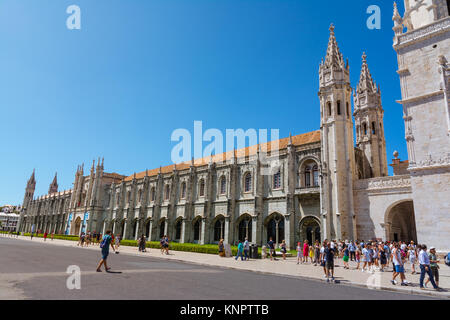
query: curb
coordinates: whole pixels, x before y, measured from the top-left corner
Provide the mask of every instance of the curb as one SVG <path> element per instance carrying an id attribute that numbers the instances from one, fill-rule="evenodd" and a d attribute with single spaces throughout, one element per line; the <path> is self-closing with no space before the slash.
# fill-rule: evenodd
<path id="1" fill-rule="evenodd" d="M 166 260 L 171 260 L 184 263 L 211 267 L 215 267 L 234 270 L 237 270 L 262 274 L 273 275 L 287 278 L 302 279 L 312 281 L 323 282 L 322 278 L 311 277 L 300 275 L 293 275 L 281 273 L 277 273 L 268 271 L 255 270 L 243 269 L 238 267 L 226 266 L 194 261 L 188 261 L 177 258 L 164 258 L 164 256 L 146 256 L 148 257 Z M 450 293 L 447 292 L 441 293 L 430 291 L 419 291 L 411 288 L 409 289 L 403 289 L 394 287 L 380 286 L 376 288 L 371 288 L 364 284 L 348 280 L 346 283 L 340 283 L 340 285 L 351 287 L 357 287 L 372 290 L 376 290 L 397 292 L 405 294 L 411 294 L 415 295 L 436 297 L 442 299 L 450 299 Z M 137 252 L 132 252 L 120 251 L 120 253 L 140 257 L 147 257 L 143 255 Z M 31 239 L 10 237 L 12 239 L 29 241 L 33 241 Z M 55 239 L 57 240 L 69 244 L 75 241 Z M 91 250 L 98 249 L 94 246 L 92 247 L 84 247 Z M 65 246 L 67 245 L 53 242 L 54 245 Z M 71 247 L 76 247 L 78 246 L 68 245 Z M 126 246 L 122 246 L 126 248 L 133 248 Z M 9 236 L 4 238 L 10 238 Z M 38 242 L 44 242 L 43 240 Z"/>

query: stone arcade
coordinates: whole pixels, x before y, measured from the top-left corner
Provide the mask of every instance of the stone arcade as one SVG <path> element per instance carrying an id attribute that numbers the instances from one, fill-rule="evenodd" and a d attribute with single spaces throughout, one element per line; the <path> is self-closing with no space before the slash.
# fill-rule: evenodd
<path id="1" fill-rule="evenodd" d="M 107 228 L 129 240 L 144 234 L 153 241 L 166 234 L 175 242 L 216 243 L 222 238 L 229 244 L 248 237 L 251 242 L 263 245 L 271 236 L 279 244 L 284 238 L 291 249 L 297 241 L 332 239 L 358 239 L 413 240 L 437 246 L 444 251 L 449 250 L 450 210 L 450 135 L 449 82 L 450 69 L 447 60 L 450 49 L 450 21 L 448 0 L 405 0 L 406 14 L 402 19 L 394 3 L 394 48 L 398 55 L 400 81 L 405 125 L 405 135 L 409 160 L 401 161 L 395 153 L 392 165 L 395 176 L 388 176 L 381 93 L 370 73 L 366 55 L 363 54 L 360 78 L 355 90 L 350 86 L 349 66 L 339 49 L 332 25 L 326 56 L 319 69 L 320 130 L 279 140 L 279 150 L 270 150 L 270 144 L 263 144 L 191 161 L 134 174 L 130 176 L 104 172 L 103 159 L 93 163 L 89 175 L 84 175 L 84 165 L 77 168 L 73 190 L 59 192 L 56 175 L 46 196 L 33 198 L 36 183 L 34 171 L 27 184 L 20 222 L 20 231 L 40 230 L 59 233 L 78 234 L 84 231 L 104 232 Z M 262 154 L 268 150 L 268 162 L 275 161 L 275 153 L 279 155 L 279 162 L 271 175 L 261 175 Z"/>

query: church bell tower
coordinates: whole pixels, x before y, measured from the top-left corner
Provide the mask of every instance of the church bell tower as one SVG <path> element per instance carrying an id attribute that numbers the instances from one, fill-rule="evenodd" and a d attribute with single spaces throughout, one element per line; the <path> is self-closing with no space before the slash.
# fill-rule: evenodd
<path id="1" fill-rule="evenodd" d="M 327 52 L 325 60 L 320 64 L 319 73 L 319 95 L 321 110 L 321 127 L 322 195 L 323 199 L 321 208 L 324 231 L 324 237 L 331 239 L 354 239 L 355 233 L 355 226 L 353 206 L 353 179 L 355 175 L 355 161 L 353 139 L 353 123 L 351 111 L 351 91 L 348 60 L 346 63 L 340 51 L 335 37 L 334 26 L 331 25 Z"/>

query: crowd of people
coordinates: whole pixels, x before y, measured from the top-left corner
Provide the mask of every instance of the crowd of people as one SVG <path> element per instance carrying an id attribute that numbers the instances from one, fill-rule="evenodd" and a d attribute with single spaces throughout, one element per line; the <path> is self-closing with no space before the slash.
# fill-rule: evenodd
<path id="1" fill-rule="evenodd" d="M 342 259 L 344 269 L 350 269 L 349 261 L 354 261 L 357 265 L 352 269 L 370 273 L 389 271 L 389 266 L 392 266 L 392 276 L 391 285 L 398 285 L 397 278 L 400 278 L 400 286 L 407 286 L 412 284 L 406 280 L 405 269 L 405 263 L 411 264 L 411 274 L 420 273 L 419 285 L 422 290 L 431 282 L 434 289 L 441 290 L 439 286 L 439 261 L 436 255 L 436 250 L 433 246 L 427 253 L 427 245 L 416 245 L 413 240 L 409 243 L 402 241 L 385 242 L 381 241 L 347 241 L 325 240 L 322 244 L 317 241 L 311 244 L 306 240 L 302 243 L 298 242 L 296 247 L 297 255 L 297 264 L 310 264 L 323 267 L 324 273 L 324 277 L 329 281 L 334 281 L 334 264 L 336 259 Z M 270 254 L 271 261 L 275 251 L 275 246 L 271 237 L 267 244 Z M 286 247 L 285 240 L 280 245 L 280 251 L 285 261 Z M 425 282 L 425 275 L 429 278 Z M 420 269 L 416 269 L 418 265 Z"/>

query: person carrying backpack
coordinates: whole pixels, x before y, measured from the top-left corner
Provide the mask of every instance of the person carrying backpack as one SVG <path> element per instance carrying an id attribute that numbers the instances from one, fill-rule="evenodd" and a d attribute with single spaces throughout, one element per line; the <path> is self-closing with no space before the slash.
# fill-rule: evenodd
<path id="1" fill-rule="evenodd" d="M 109 254 L 109 247 L 110 245 L 114 252 L 116 251 L 112 242 L 111 232 L 109 229 L 103 237 L 100 246 L 101 250 L 102 258 L 99 263 L 96 270 L 97 272 L 101 272 L 101 267 L 104 263 L 105 268 L 105 272 L 106 270 L 108 272 L 111 268 L 107 266 L 107 258 Z"/>

